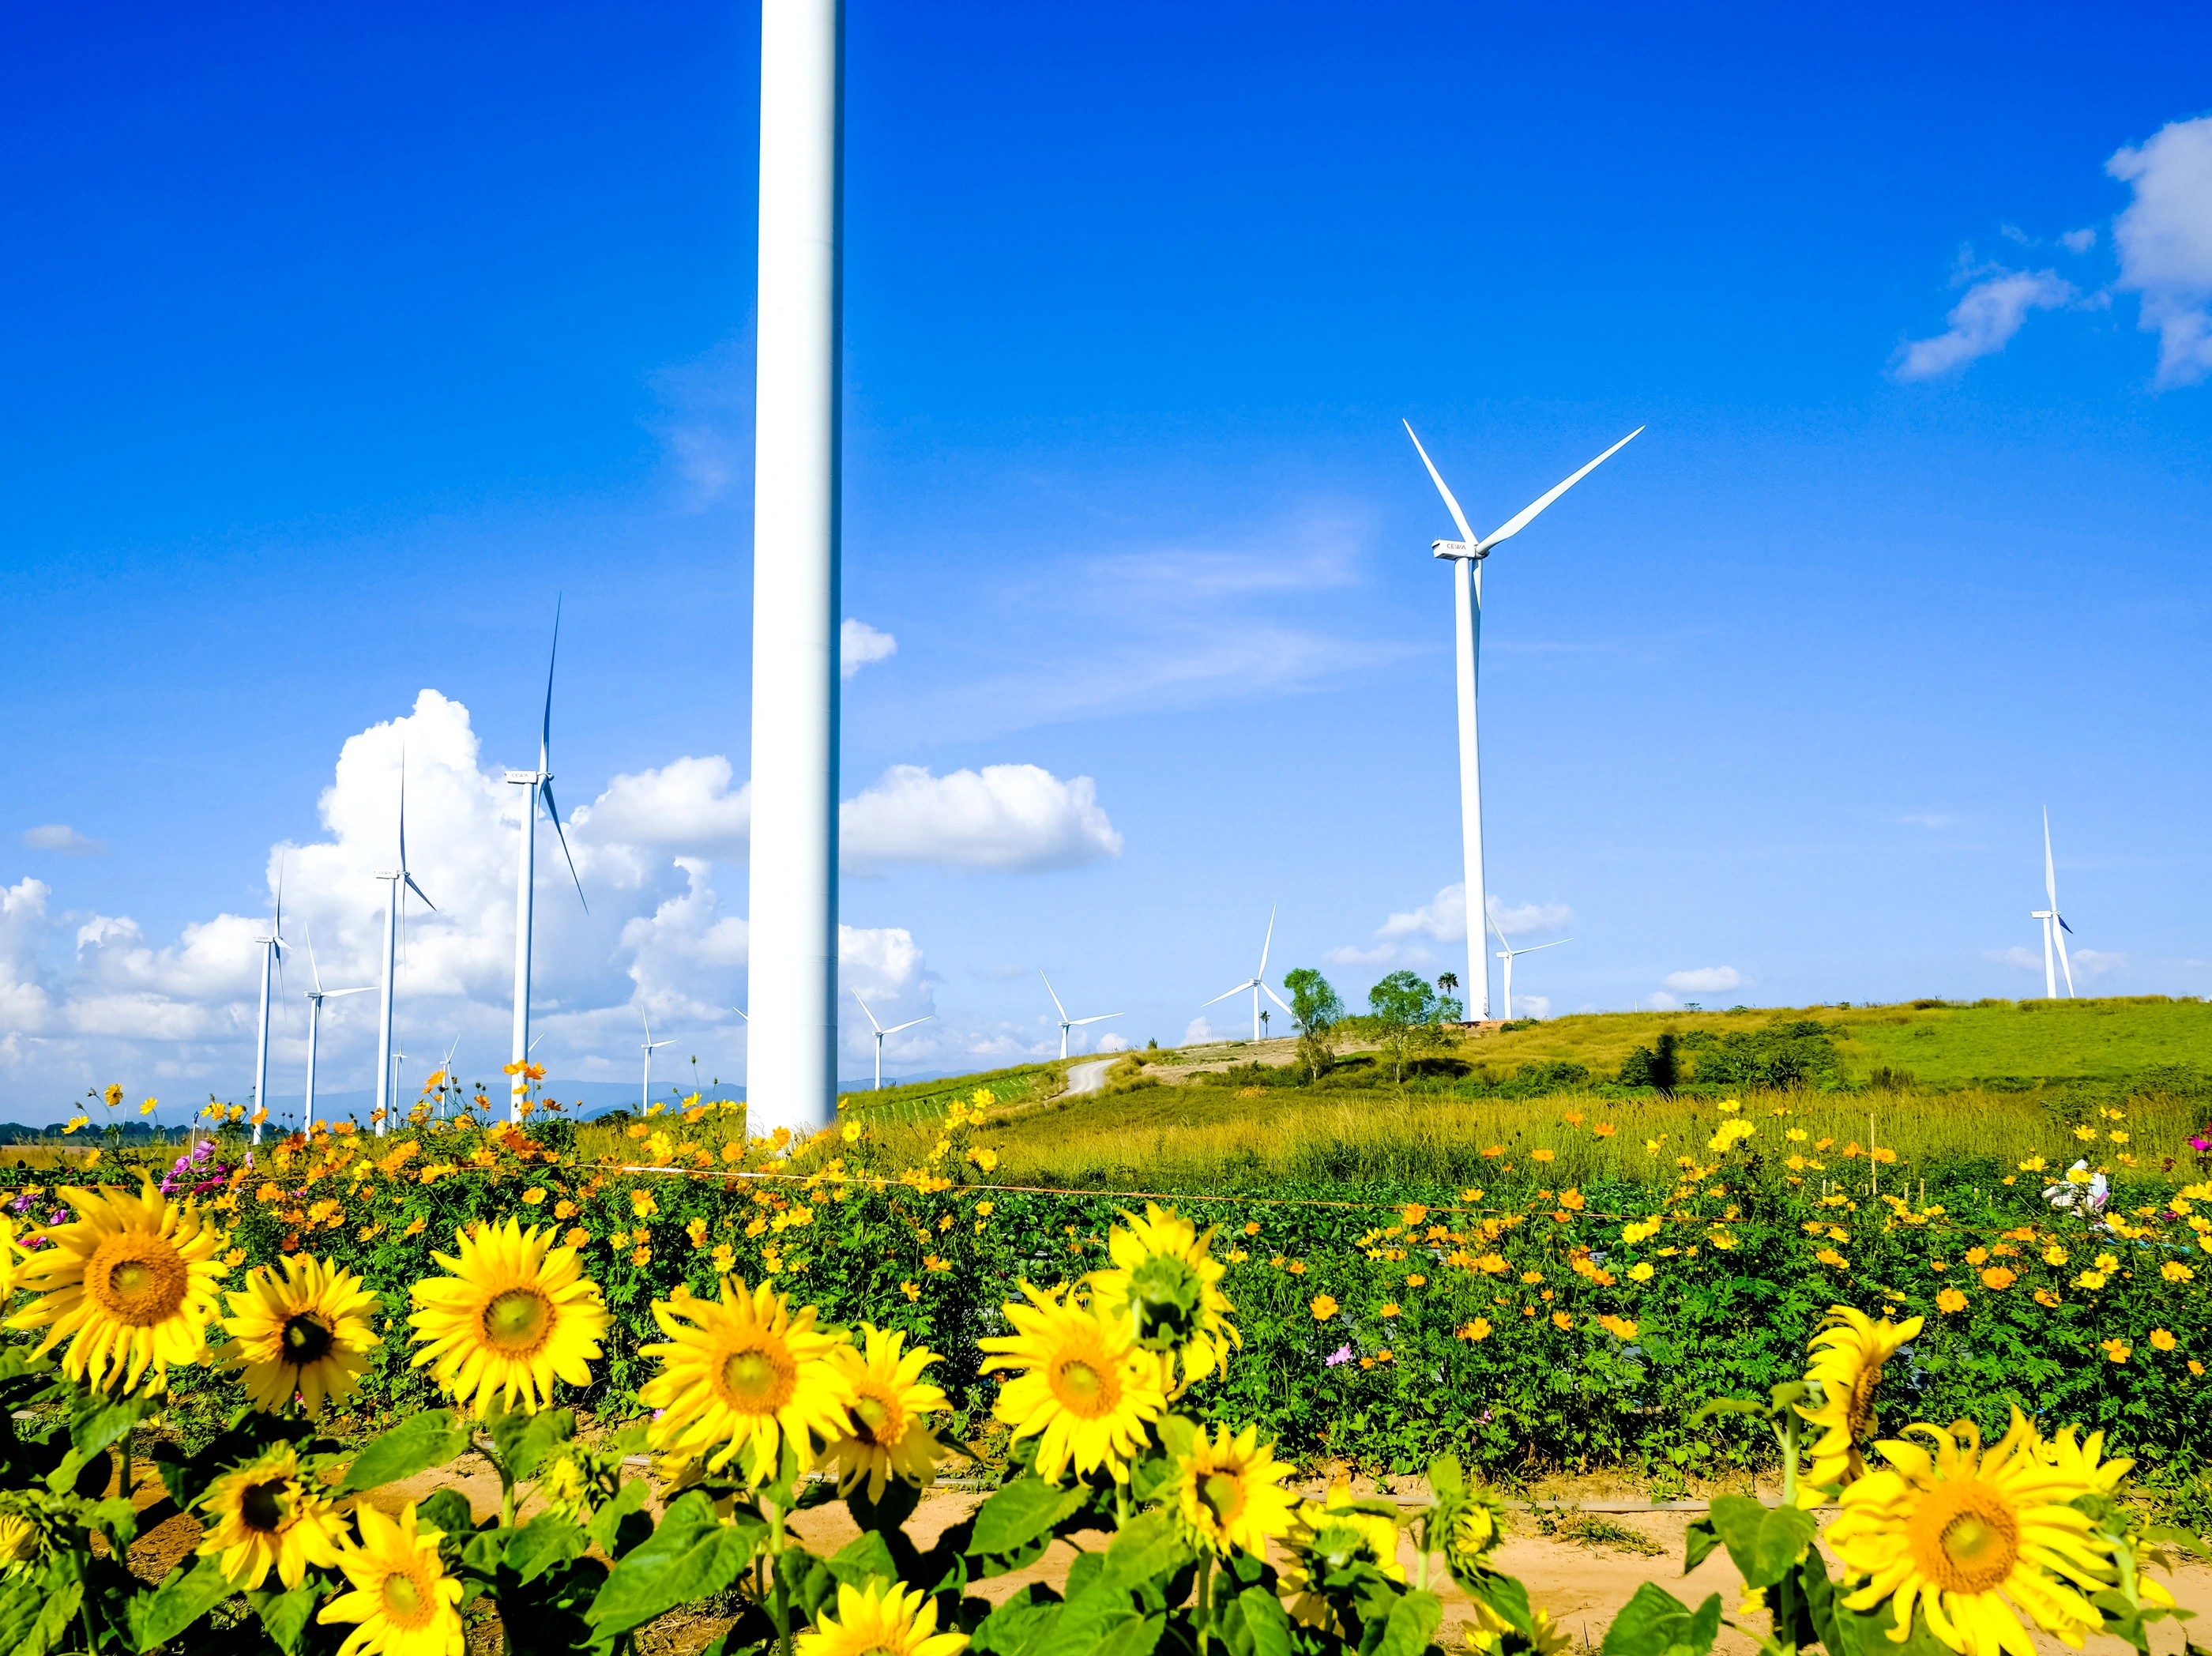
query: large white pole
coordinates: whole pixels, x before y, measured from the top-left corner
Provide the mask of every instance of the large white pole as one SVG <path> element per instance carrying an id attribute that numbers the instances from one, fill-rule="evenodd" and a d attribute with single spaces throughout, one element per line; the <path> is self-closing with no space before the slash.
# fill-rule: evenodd
<path id="1" fill-rule="evenodd" d="M 387 1131 L 391 1118 L 394 979 L 396 963 L 396 922 L 404 874 L 392 873 L 377 875 L 388 882 L 389 892 L 384 931 L 384 958 L 380 994 L 377 1081 L 375 1098 L 375 1133 L 380 1136 Z"/>
<path id="2" fill-rule="evenodd" d="M 834 1119 L 836 1100 L 840 560 L 842 0 L 763 0 L 761 75 L 749 970 L 751 1025 L 747 1072 L 750 1126 L 812 1129 Z"/>
<path id="3" fill-rule="evenodd" d="M 516 894 L 517 912 L 511 1062 L 518 1064 L 527 1061 L 534 884 L 535 821 L 540 778 L 533 774 L 526 787 L 518 865 Z M 510 1120 L 520 1123 L 522 1076 L 517 1075 L 510 1089 Z"/>
<path id="4" fill-rule="evenodd" d="M 2046 999 L 2057 999 L 2057 983 L 2053 955 L 2054 941 L 2057 932 L 2055 916 L 2047 914 L 2042 917 L 2045 975 L 2046 978 Z"/>
<path id="5" fill-rule="evenodd" d="M 255 1117 L 264 1117 L 267 1106 L 267 1065 L 270 1028 L 270 1003 L 272 958 L 276 951 L 275 942 L 264 940 L 263 969 L 261 976 L 259 1024 L 254 1091 Z M 252 1126 L 252 1142 L 258 1145 L 261 1142 L 262 1123 L 258 1118 Z"/>
<path id="6" fill-rule="evenodd" d="M 319 994 L 309 996 L 310 1014 L 307 1058 L 307 1076 L 301 1132 L 309 1134 L 313 1127 L 319 1021 L 322 998 Z"/>
<path id="7" fill-rule="evenodd" d="M 1457 673 L 1457 700 L 1465 892 L 1470 971 L 1470 1011 L 1474 1020 L 1487 1020 L 1490 1015 L 1489 977 L 1486 946 L 1486 888 L 1485 885 L 1477 728 L 1477 697 L 1480 590 L 1480 559 L 1466 557 L 1452 559 L 1457 569 L 1455 592 Z"/>

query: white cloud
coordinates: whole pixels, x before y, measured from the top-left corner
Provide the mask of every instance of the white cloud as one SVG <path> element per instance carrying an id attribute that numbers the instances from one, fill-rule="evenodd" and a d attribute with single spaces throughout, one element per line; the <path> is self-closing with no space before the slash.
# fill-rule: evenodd
<path id="1" fill-rule="evenodd" d="M 1099 1038 L 1095 1050 L 1100 1053 L 1120 1052 L 1128 1050 L 1131 1043 L 1127 1038 L 1115 1033 L 1108 1033 Z"/>
<path id="2" fill-rule="evenodd" d="M 845 680 L 854 678 L 863 667 L 887 659 L 895 654 L 897 648 L 896 637 L 859 620 L 848 617 L 842 624 L 840 640 L 841 675 Z"/>
<path id="3" fill-rule="evenodd" d="M 1207 1044 L 1214 1041 L 1217 1038 L 1207 1019 L 1202 1015 L 1192 1019 L 1186 1027 L 1179 1045 L 1187 1046 Z"/>
<path id="4" fill-rule="evenodd" d="M 1514 998 L 1513 1015 L 1516 1019 L 1524 1018 L 1547 1019 L 1551 1014 L 1552 1002 L 1549 997 L 1516 993 Z"/>
<path id="5" fill-rule="evenodd" d="M 2042 955 L 2022 946 L 2014 946 L 2004 949 L 1984 951 L 1984 958 L 1993 963 L 2009 965 L 2022 969 L 2040 971 L 2045 965 Z"/>
<path id="6" fill-rule="evenodd" d="M 569 823 L 572 841 L 615 847 L 627 847 L 731 862 L 743 861 L 748 848 L 750 821 L 750 782 L 732 789 L 732 768 L 727 758 L 714 755 L 702 758 L 683 757 L 661 768 L 616 776 L 596 801 L 573 812 Z"/>
<path id="7" fill-rule="evenodd" d="M 1741 987 L 1746 980 L 1735 969 L 1725 965 L 1679 971 L 1668 974 L 1662 980 L 1668 989 L 1684 995 L 1722 992 Z"/>
<path id="8" fill-rule="evenodd" d="M 2141 294 L 2140 326 L 2160 335 L 2160 359 L 2155 382 L 2162 387 L 2197 382 L 2212 369 L 2212 115 L 2169 124 L 2139 148 L 2122 148 L 2106 164 L 2108 174 L 2134 186 L 2134 199 L 2114 222 L 2114 239 L 2120 262 L 2119 289 Z"/>
<path id="9" fill-rule="evenodd" d="M 1006 764 L 956 771 L 939 778 L 921 766 L 893 766 L 859 796 L 841 807 L 842 857 L 848 873 L 867 874 L 893 864 L 916 864 L 1012 872 L 1066 868 L 1119 855 L 1124 842 L 1097 801 L 1094 780 L 1082 776 L 1064 782 L 1034 764 Z"/>
<path id="10" fill-rule="evenodd" d="M 1392 913 L 1375 934 L 1379 940 L 1389 941 L 1419 935 L 1442 942 L 1466 942 L 1468 928 L 1464 882 L 1457 882 L 1442 888 L 1430 901 L 1407 911 Z M 1509 937 L 1563 928 L 1572 918 L 1571 908 L 1563 904 L 1505 904 L 1493 893 L 1488 901 L 1491 922 Z"/>
<path id="11" fill-rule="evenodd" d="M 87 837 L 67 825 L 50 824 L 33 827 L 22 832 L 21 839 L 26 847 L 74 856 L 99 856 L 106 855 L 109 849 L 106 842 Z"/>
<path id="12" fill-rule="evenodd" d="M 2078 254 L 2086 253 L 2096 244 L 2098 232 L 2093 228 L 2084 228 L 2062 234 L 2057 240 L 2069 252 Z"/>
<path id="13" fill-rule="evenodd" d="M 1437 964 L 1437 957 L 1425 947 L 1389 941 L 1364 949 L 1355 946 L 1344 946 L 1324 951 L 1323 960 L 1328 965 L 1355 968 L 1382 968 L 1424 967 Z"/>
<path id="14" fill-rule="evenodd" d="M 1676 996 L 1662 992 L 1656 992 L 1647 997 L 1653 1009 L 1664 1011 L 1676 1009 L 1680 1007 L 1680 1002 Z"/>
<path id="15" fill-rule="evenodd" d="M 1901 346 L 1892 374 L 1900 382 L 1932 379 L 2002 349 L 2019 331 L 2030 310 L 2057 308 L 2078 297 L 2075 288 L 2052 271 L 2020 272 L 1984 266 L 1948 317 L 1948 328 L 1943 334 Z"/>
<path id="16" fill-rule="evenodd" d="M 2129 963 L 2127 955 L 2121 953 L 2079 948 L 2069 951 L 2069 957 L 2076 979 L 2087 979 L 2126 968 Z"/>

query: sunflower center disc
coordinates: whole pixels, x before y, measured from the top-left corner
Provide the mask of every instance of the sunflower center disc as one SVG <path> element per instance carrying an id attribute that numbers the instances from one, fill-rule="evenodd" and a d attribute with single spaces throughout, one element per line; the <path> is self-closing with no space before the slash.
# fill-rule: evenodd
<path id="1" fill-rule="evenodd" d="M 872 1393 L 861 1393 L 848 1409 L 854 1425 L 854 1434 L 861 1442 L 878 1446 L 896 1434 L 886 1434 L 883 1428 L 893 1420 L 893 1411 L 887 1400 Z"/>
<path id="2" fill-rule="evenodd" d="M 755 1412 L 767 1412 L 781 1407 L 788 1391 L 786 1377 L 771 1354 L 757 1349 L 749 1349 L 731 1354 L 723 1365 L 722 1377 L 726 1390 L 740 1408 Z"/>
<path id="3" fill-rule="evenodd" d="M 283 1526 L 285 1515 L 285 1481 L 279 1479 L 249 1485 L 240 1496 L 239 1510 L 241 1520 L 248 1528 L 265 1533 L 273 1533 Z"/>
<path id="4" fill-rule="evenodd" d="M 482 1320 L 486 1342 L 504 1355 L 528 1355 L 544 1345 L 551 1324 L 550 1306 L 542 1295 L 531 1289 L 513 1289 L 497 1295 L 487 1305 Z"/>
<path id="5" fill-rule="evenodd" d="M 410 1572 L 393 1571 L 385 1577 L 381 1594 L 388 1618 L 402 1627 L 416 1626 L 428 1620 L 428 1601 L 421 1584 Z"/>
<path id="6" fill-rule="evenodd" d="M 2018 1551 L 2011 1525 L 1999 1514 L 1969 1511 L 1954 1519 L 1943 1530 L 1940 1544 L 1963 1585 L 1957 1590 L 1972 1592 L 1986 1591 L 2004 1580 L 2010 1574 Z"/>
<path id="7" fill-rule="evenodd" d="M 1054 1377 L 1054 1390 L 1061 1402 L 1074 1412 L 1089 1419 L 1109 1413 L 1119 1403 L 1118 1388 L 1112 1384 L 1110 1377 L 1082 1358 L 1071 1358 L 1060 1364 Z"/>
<path id="8" fill-rule="evenodd" d="M 1914 1558 L 1923 1574 L 1933 1585 L 1949 1592 L 1971 1594 L 1984 1592 L 2002 1584 L 2011 1574 L 2020 1555 L 2019 1528 L 2009 1501 L 1980 1481 L 1962 1479 L 1939 1484 L 1927 1495 L 1909 1525 Z"/>
<path id="9" fill-rule="evenodd" d="M 1199 1501 L 1211 1514 L 1218 1525 L 1226 1525 L 1237 1518 L 1243 1505 L 1243 1489 L 1241 1481 L 1231 1472 L 1215 1471 L 1203 1476 L 1198 1482 L 1196 1493 Z"/>
<path id="10" fill-rule="evenodd" d="M 1846 1406 L 1846 1429 L 1855 1443 L 1869 1436 L 1874 1420 L 1873 1397 L 1882 1375 L 1879 1367 L 1864 1371 L 1853 1384 Z"/>
<path id="11" fill-rule="evenodd" d="M 164 1238 L 127 1233 L 111 1236 L 99 1245 L 86 1269 L 84 1280 L 89 1296 L 112 1318 L 131 1327 L 148 1327 L 163 1322 L 174 1313 L 185 1300 L 190 1278 L 183 1258 Z"/>
<path id="12" fill-rule="evenodd" d="M 328 1354 L 334 1342 L 332 1332 L 327 1325 L 313 1315 L 301 1314 L 289 1318 L 283 1327 L 281 1338 L 284 1361 L 304 1367 L 317 1362 Z"/>

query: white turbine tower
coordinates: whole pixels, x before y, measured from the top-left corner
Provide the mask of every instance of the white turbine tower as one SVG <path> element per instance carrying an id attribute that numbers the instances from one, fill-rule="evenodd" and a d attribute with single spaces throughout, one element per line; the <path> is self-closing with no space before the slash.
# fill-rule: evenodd
<path id="1" fill-rule="evenodd" d="M 290 947 L 282 934 L 282 894 L 284 868 L 281 861 L 270 935 L 255 940 L 263 951 L 254 1090 L 255 1105 L 252 1143 L 259 1144 L 268 1111 L 267 1076 L 272 967 L 281 981 L 281 952 Z"/>
<path id="2" fill-rule="evenodd" d="M 312 943 L 312 929 L 310 926 L 307 938 L 313 987 L 306 995 L 310 1008 L 307 1044 L 306 1089 L 301 1132 L 311 1132 L 315 1118 L 315 1105 L 319 1022 L 324 1000 L 368 991 L 374 986 L 363 986 L 329 991 L 322 986 Z"/>
<path id="3" fill-rule="evenodd" d="M 1049 981 L 1041 969 L 1040 974 L 1059 1014 L 1060 1040 L 1060 1057 L 1064 1060 L 1069 1056 L 1069 1040 L 1071 1028 L 1120 1017 L 1121 1014 L 1097 1014 L 1080 1020 L 1070 1020 Z"/>
<path id="4" fill-rule="evenodd" d="M 400 774 L 398 828 L 398 868 L 376 872 L 374 877 L 389 883 L 384 934 L 384 959 L 381 984 L 375 1132 L 380 1137 L 390 1129 L 393 1103 L 393 1008 L 398 925 L 406 892 L 410 890 L 434 912 L 436 908 L 407 868 L 404 834 L 404 756 L 403 748 Z"/>
<path id="5" fill-rule="evenodd" d="M 1477 732 L 1477 697 L 1481 594 L 1481 563 L 1497 545 L 1516 534 L 1585 476 L 1642 431 L 1641 426 L 1551 490 L 1487 537 L 1476 538 L 1459 505 L 1407 423 L 1402 422 L 1460 532 L 1461 539 L 1433 541 L 1432 556 L 1455 563 L 1455 648 L 1464 874 L 1474 1019 L 1487 1021 L 1490 1011 L 1489 972 L 1477 917 L 1486 914 Z"/>
<path id="6" fill-rule="evenodd" d="M 886 1037 L 933 1019 L 933 1014 L 886 1029 L 879 1024 L 858 993 L 854 990 L 854 997 L 869 1020 L 874 1032 L 874 1070 L 873 1090 L 882 1090 L 882 1065 L 884 1044 Z"/>
<path id="7" fill-rule="evenodd" d="M 651 1037 L 649 1019 L 641 1014 L 645 1027 L 646 1040 L 641 1044 L 643 1054 L 643 1071 L 641 1082 L 641 1114 L 644 1112 L 649 1102 L 651 1054 L 658 1047 L 673 1044 L 674 1038 L 667 1038 L 656 1042 Z"/>
<path id="8" fill-rule="evenodd" d="M 527 788 L 519 852 L 516 894 L 517 915 L 511 1062 L 519 1064 L 526 1062 L 532 1044 L 528 1033 L 534 896 L 534 852 L 538 808 L 541 799 L 568 861 L 580 903 L 589 913 L 550 790 L 550 709 L 558 636 L 559 607 L 557 600 L 552 647 L 550 655 L 538 764 L 535 770 L 507 770 L 506 782 Z M 510 1090 L 510 1121 L 520 1123 L 526 1080 L 518 1074 Z"/>
<path id="9" fill-rule="evenodd" d="M 1559 940 L 1549 943 L 1516 949 L 1511 947 L 1492 916 L 1489 923 L 1502 947 L 1497 956 L 1503 963 L 1503 1012 L 1505 1021 L 1512 1020 L 1512 993 L 1513 962 L 1517 956 L 1573 941 L 1572 938 Z"/>
<path id="10" fill-rule="evenodd" d="M 1272 929 L 1276 910 L 1272 909 L 1258 970 L 1254 977 L 1202 1004 L 1200 1010 L 1235 995 L 1249 991 L 1252 997 L 1253 1038 L 1255 1043 L 1261 1038 L 1260 996 L 1263 993 L 1288 1014 L 1292 1010 L 1264 981 L 1267 957 L 1272 941 Z"/>
<path id="11" fill-rule="evenodd" d="M 762 10 L 757 368 L 749 939 L 750 992 L 762 1028 L 748 1046 L 747 1090 L 757 1126 L 790 1125 L 802 1136 L 835 1119 L 836 1092 L 841 423 L 842 0 L 764 0 Z"/>
<path id="12" fill-rule="evenodd" d="M 2067 998 L 2074 998 L 2075 991 L 2063 935 L 2072 931 L 2060 913 L 2056 893 L 2055 873 L 2046 806 L 2044 810 L 2044 834 L 2046 895 L 2048 905 L 2045 910 L 2033 911 L 2031 916 L 2042 922 L 2047 998 L 2058 999 L 2053 959 L 2065 974 Z"/>

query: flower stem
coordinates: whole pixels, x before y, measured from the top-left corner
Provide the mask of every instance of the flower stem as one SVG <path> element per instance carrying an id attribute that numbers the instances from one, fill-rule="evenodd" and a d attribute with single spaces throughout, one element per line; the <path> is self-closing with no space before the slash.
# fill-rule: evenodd
<path id="1" fill-rule="evenodd" d="M 1199 1651 L 1202 1656 L 1210 1647 L 1212 1613 L 1211 1585 L 1213 1562 L 1211 1551 L 1205 1551 L 1200 1554 L 1199 1570 L 1197 1600 L 1199 1614 Z"/>

